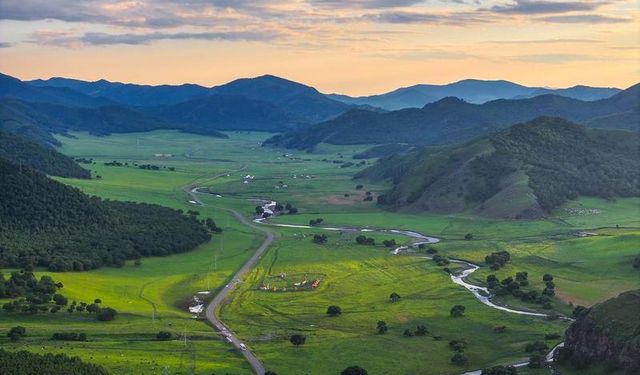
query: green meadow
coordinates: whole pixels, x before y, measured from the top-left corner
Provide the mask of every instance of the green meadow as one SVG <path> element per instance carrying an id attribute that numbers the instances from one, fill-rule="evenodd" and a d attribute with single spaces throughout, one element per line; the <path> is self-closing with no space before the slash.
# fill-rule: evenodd
<path id="1" fill-rule="evenodd" d="M 120 312 L 117 320 L 103 324 L 84 314 L 68 314 L 64 309 L 56 314 L 20 315 L 0 312 L 0 333 L 18 324 L 27 327 L 28 338 L 14 344 L 2 333 L 0 347 L 45 352 L 63 352 L 103 365 L 115 374 L 251 374 L 241 354 L 225 343 L 203 319 L 194 319 L 185 307 L 196 292 L 221 289 L 261 243 L 263 234 L 238 222 L 227 209 L 252 214 L 257 198 L 291 203 L 300 213 L 275 217 L 274 222 L 304 224 L 321 216 L 324 226 L 410 229 L 443 239 L 434 246 L 440 254 L 484 264 L 484 257 L 494 251 L 508 250 L 512 261 L 497 272 L 483 266 L 470 277 L 480 284 L 493 272 L 501 279 L 520 271 L 528 271 L 532 289 L 542 289 L 542 274 L 552 273 L 557 287 L 552 309 L 569 315 L 573 304 L 591 305 L 638 285 L 638 273 L 629 265 L 640 245 L 640 200 L 636 198 L 611 201 L 583 197 L 557 210 L 552 219 L 535 221 L 504 221 L 479 217 L 472 214 L 434 215 L 382 211 L 375 203 L 375 196 L 389 186 L 353 180 L 353 175 L 375 161 L 351 159 L 368 146 L 322 146 L 312 154 L 259 147 L 266 133 L 229 133 L 229 140 L 167 131 L 95 137 L 81 132 L 61 138 L 63 154 L 95 160 L 87 166 L 97 178 L 84 180 L 56 178 L 89 194 L 111 199 L 154 203 L 184 210 L 197 209 L 202 217 L 212 217 L 224 232 L 192 252 L 159 258 L 144 258 L 138 267 L 130 261 L 124 268 L 106 268 L 85 272 L 55 273 L 51 276 L 65 285 L 61 292 L 71 300 L 90 302 L 97 298 Z M 272 227 L 279 237 L 220 310 L 221 319 L 237 333 L 268 368 L 281 374 L 336 374 L 348 366 L 357 364 L 376 374 L 457 374 L 469 370 L 526 359 L 524 344 L 544 338 L 544 333 L 562 333 L 567 323 L 500 312 L 483 305 L 466 290 L 452 283 L 447 274 L 433 262 L 418 255 L 394 256 L 379 243 L 392 238 L 401 244 L 409 240 L 399 235 L 367 234 L 375 238 L 378 246 L 355 245 L 354 234 Z M 264 278 L 282 274 L 325 275 L 315 290 L 277 292 L 258 290 Z M 452 365 L 449 341 L 465 339 L 468 365 Z M 49 340 L 53 332 L 86 332 L 89 342 L 61 342 Z M 199 194 L 205 206 L 195 206 L 184 190 L 198 185 L 219 196 Z M 425 325 L 429 332 L 426 336 L 403 337 L 405 329 L 415 330 L 417 325 Z M 307 336 L 305 345 L 295 348 L 288 339 L 295 332 Z M 458 304 L 466 306 L 464 317 L 450 318 L 449 309 Z M 310 241 L 314 233 L 327 233 L 329 241 L 321 246 Z M 336 318 L 325 315 L 328 305 L 339 305 L 343 313 Z M 155 341 L 158 331 L 172 331 L 175 340 Z M 383 335 L 376 334 L 376 323 L 383 319 L 390 329 Z M 540 309 L 509 298 L 501 302 L 531 309 Z M 160 170 L 143 170 L 134 165 L 153 164 Z M 592 231 L 598 236 L 576 237 L 577 231 Z M 402 296 L 398 303 L 388 301 L 392 291 Z M 121 167 L 103 165 L 114 160 L 129 164 Z M 373 202 L 363 201 L 368 191 L 374 196 Z M 467 233 L 473 234 L 473 240 L 463 240 Z M 501 334 L 494 327 L 507 326 Z"/>

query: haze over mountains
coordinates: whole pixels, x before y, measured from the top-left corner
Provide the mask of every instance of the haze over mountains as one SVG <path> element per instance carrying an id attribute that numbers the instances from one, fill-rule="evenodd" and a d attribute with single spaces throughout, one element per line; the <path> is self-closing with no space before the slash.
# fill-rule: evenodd
<path id="1" fill-rule="evenodd" d="M 356 97 L 331 93 L 329 97 L 351 104 L 368 105 L 389 110 L 396 110 L 404 108 L 421 108 L 426 104 L 438 101 L 447 97 L 456 97 L 470 103 L 479 104 L 498 99 L 523 99 L 548 94 L 559 95 L 580 100 L 589 101 L 607 98 L 622 90 L 615 88 L 606 88 L 578 85 L 573 87 L 561 89 L 554 89 L 539 87 L 529 87 L 502 80 L 486 80 L 469 79 L 443 85 L 421 84 L 400 88 L 390 92 L 376 95 Z"/>

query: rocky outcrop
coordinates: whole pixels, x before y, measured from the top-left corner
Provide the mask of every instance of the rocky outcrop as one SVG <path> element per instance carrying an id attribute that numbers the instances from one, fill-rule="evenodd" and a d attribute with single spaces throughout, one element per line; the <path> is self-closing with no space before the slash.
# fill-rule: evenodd
<path id="1" fill-rule="evenodd" d="M 568 328 L 565 334 L 565 348 L 559 355 L 561 359 L 568 360 L 577 367 L 587 367 L 594 364 L 598 364 L 622 370 L 630 374 L 640 374 L 640 289 L 620 294 L 618 297 L 606 301 L 582 312 L 575 322 Z"/>

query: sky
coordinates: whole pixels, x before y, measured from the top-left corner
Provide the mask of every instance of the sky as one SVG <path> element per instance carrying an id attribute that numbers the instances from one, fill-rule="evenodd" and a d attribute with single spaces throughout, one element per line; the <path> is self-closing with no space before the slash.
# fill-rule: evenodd
<path id="1" fill-rule="evenodd" d="M 640 0 L 589 0 L 585 1 L 543 0 L 254 0 L 0 0 L 0 71 L 25 80 L 58 76 L 90 80 L 107 79 L 113 81 L 153 84 L 196 83 L 207 86 L 222 84 L 237 78 L 273 74 L 313 86 L 326 93 L 336 92 L 352 95 L 375 94 L 419 83 L 447 83 L 467 78 L 508 80 L 532 86 L 565 87 L 581 84 L 624 88 L 640 81 Z"/>

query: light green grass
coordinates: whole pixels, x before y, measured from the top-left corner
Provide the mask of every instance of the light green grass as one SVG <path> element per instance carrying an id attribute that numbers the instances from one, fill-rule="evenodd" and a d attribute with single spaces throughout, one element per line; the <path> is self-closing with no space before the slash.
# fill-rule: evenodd
<path id="1" fill-rule="evenodd" d="M 420 215 L 384 211 L 373 202 L 362 201 L 366 190 L 376 195 L 390 187 L 386 184 L 371 184 L 351 179 L 363 166 L 340 168 L 333 160 L 353 161 L 350 156 L 368 147 L 321 145 L 318 153 L 310 154 L 259 147 L 268 134 L 231 132 L 228 140 L 166 131 L 96 137 L 77 132 L 74 138 L 61 138 L 64 154 L 95 159 L 89 167 L 102 180 L 57 179 L 104 198 L 155 203 L 184 210 L 196 209 L 224 228 L 224 247 L 220 236 L 189 253 L 160 258 L 144 258 L 139 268 L 129 263 L 122 269 L 106 268 L 88 272 L 53 274 L 54 279 L 64 282 L 63 295 L 86 302 L 99 298 L 122 313 L 115 322 L 99 323 L 86 315 L 62 313 L 31 316 L 0 314 L 0 332 L 20 323 L 26 326 L 30 336 L 17 346 L 0 337 L 0 346 L 32 350 L 64 352 L 104 365 L 115 374 L 192 373 L 250 373 L 240 354 L 224 343 L 205 322 L 192 319 L 183 304 L 197 291 L 220 288 L 260 244 L 263 235 L 238 223 L 225 209 L 232 208 L 250 215 L 256 204 L 251 199 L 273 199 L 298 206 L 301 214 L 276 217 L 275 222 L 307 224 L 310 219 L 322 217 L 326 226 L 410 229 L 445 239 L 435 247 L 443 254 L 481 262 L 488 253 L 504 248 L 512 253 L 512 263 L 497 273 L 501 278 L 520 270 L 529 271 L 533 287 L 541 288 L 540 276 L 547 271 L 555 275 L 558 294 L 566 301 L 588 304 L 600 301 L 636 283 L 627 261 L 639 247 L 638 230 L 628 228 L 639 227 L 638 198 L 609 201 L 584 197 L 566 207 L 599 208 L 599 215 L 573 215 L 561 208 L 552 219 L 535 221 L 490 220 L 469 213 L 454 215 Z M 468 339 L 469 370 L 526 358 L 523 345 L 550 332 L 562 332 L 564 324 L 499 312 L 478 303 L 468 291 L 452 284 L 447 275 L 430 261 L 410 256 L 391 256 L 386 248 L 353 245 L 353 235 L 330 233 L 328 245 L 313 245 L 308 236 L 321 230 L 276 229 L 280 237 L 221 310 L 222 316 L 266 365 L 280 374 L 334 374 L 355 363 L 377 374 L 457 374 L 465 369 L 450 365 L 451 350 L 446 346 L 450 339 Z M 254 290 L 266 276 L 282 273 L 310 272 L 326 275 L 317 291 L 293 293 L 272 293 Z M 89 335 L 90 343 L 61 344 L 47 340 L 53 331 L 83 331 Z M 183 191 L 182 185 L 205 186 L 223 197 L 200 195 L 206 206 L 194 206 Z M 159 330 L 168 330 L 179 336 L 186 332 L 190 340 L 161 342 L 151 340 Z M 402 338 L 404 328 L 413 328 L 424 323 L 431 332 L 429 337 Z M 615 228 L 616 223 L 624 229 L 601 229 L 599 237 L 579 239 L 572 235 L 578 230 L 604 227 Z M 305 346 L 294 349 L 287 339 L 292 332 L 302 332 L 308 336 Z M 457 303 L 467 306 L 466 318 L 449 318 L 449 308 Z M 324 313 L 330 304 L 341 305 L 344 314 L 330 319 Z M 172 167 L 176 170 L 147 171 L 136 168 L 133 163 Z M 391 328 L 385 336 L 375 334 L 375 323 L 382 318 Z M 408 240 L 397 235 L 368 234 L 378 242 L 391 237 L 402 243 Z M 102 163 L 114 160 L 130 163 L 128 167 L 108 167 Z M 404 298 L 395 305 L 387 300 L 393 290 Z M 472 276 L 481 282 L 491 270 L 483 268 Z M 566 313 L 570 308 L 557 298 L 556 309 Z M 493 326 L 508 325 L 507 333 L 495 334 Z M 156 153 L 173 153 L 172 158 L 157 158 Z M 242 182 L 246 174 L 256 176 L 247 185 Z M 475 235 L 472 241 L 462 240 L 467 232 Z M 359 182 L 365 184 L 362 190 L 354 189 Z M 289 187 L 275 189 L 281 182 Z M 156 320 L 151 319 L 154 304 Z"/>

